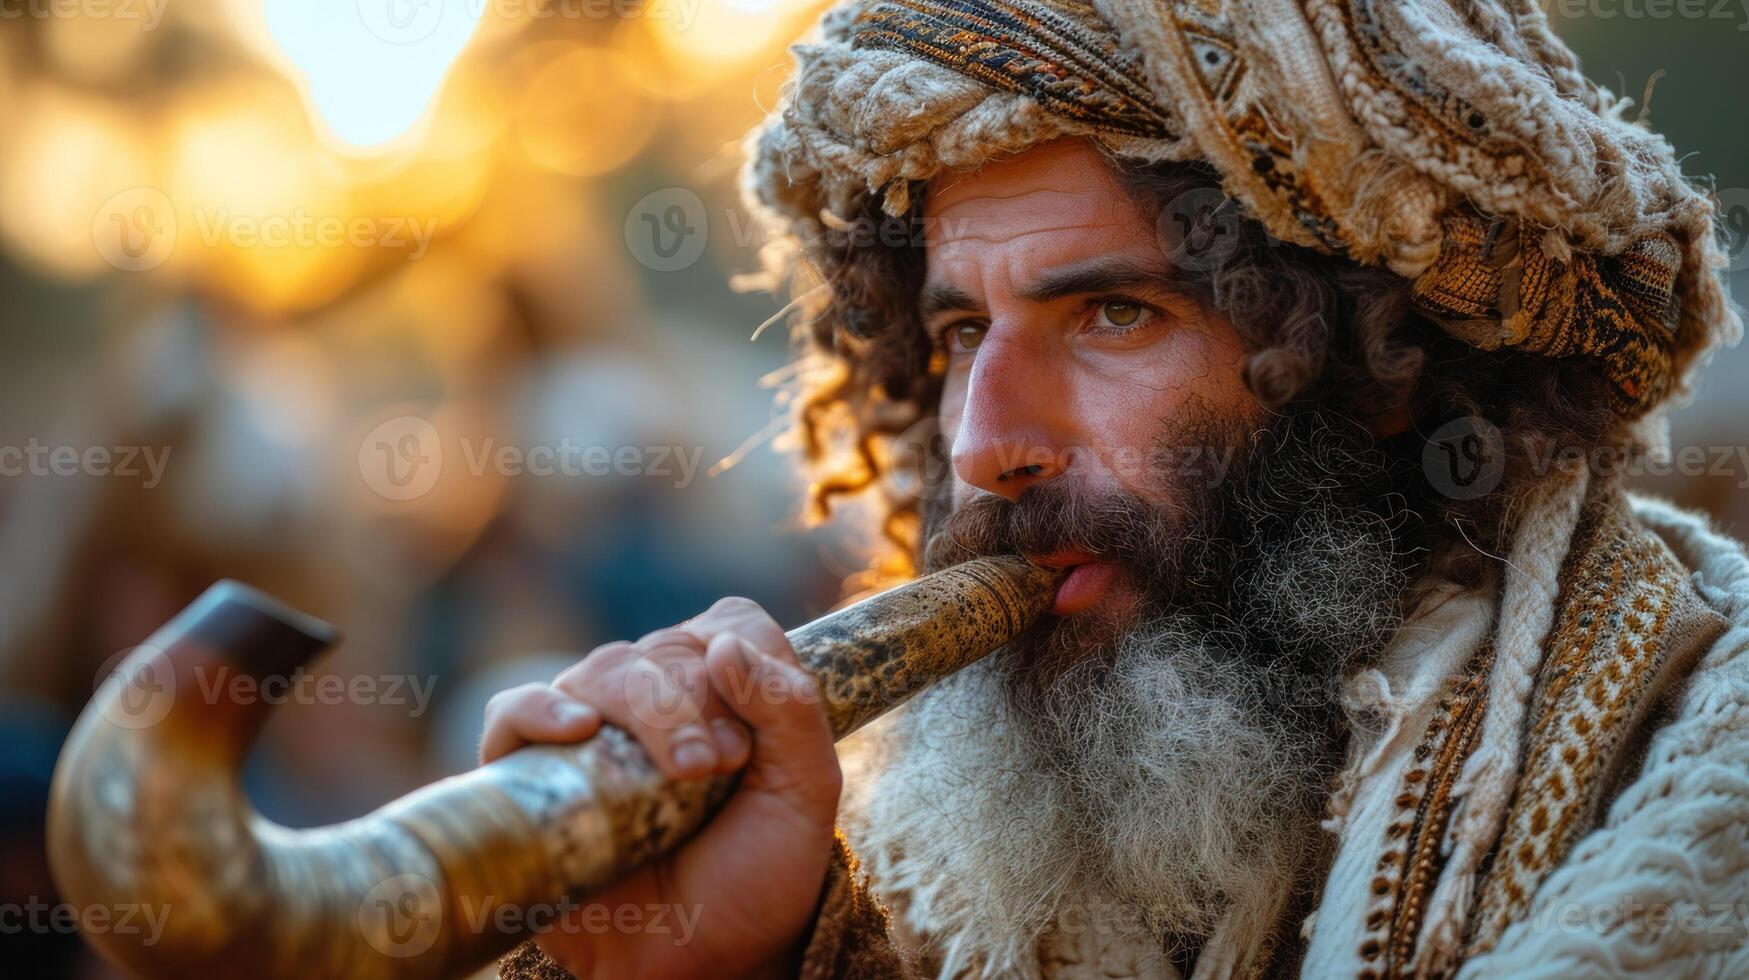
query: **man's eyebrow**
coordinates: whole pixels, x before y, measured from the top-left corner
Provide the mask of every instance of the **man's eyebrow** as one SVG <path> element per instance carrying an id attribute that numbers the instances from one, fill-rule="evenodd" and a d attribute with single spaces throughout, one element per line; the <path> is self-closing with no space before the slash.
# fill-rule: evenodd
<path id="1" fill-rule="evenodd" d="M 918 309 L 919 319 L 926 321 L 938 314 L 949 311 L 977 311 L 983 309 L 978 300 L 962 289 L 947 283 L 936 283 L 926 286 L 920 295 Z"/>
<path id="2" fill-rule="evenodd" d="M 1173 278 L 1169 265 L 1143 262 L 1123 257 L 1106 255 L 1046 272 L 1022 292 L 1022 298 L 1032 302 L 1047 302 L 1069 296 L 1110 291 L 1146 285 L 1174 292 L 1188 292 L 1185 286 Z M 926 286 L 920 294 L 918 308 L 920 320 L 926 321 L 939 314 L 951 311 L 979 312 L 983 309 L 982 303 L 961 288 L 948 283 L 935 283 Z"/>
<path id="3" fill-rule="evenodd" d="M 1184 285 L 1175 281 L 1168 265 L 1146 263 L 1119 256 L 1102 256 L 1044 273 L 1021 293 L 1022 297 L 1033 302 L 1047 302 L 1069 296 L 1110 291 L 1144 285 L 1182 292 Z"/>

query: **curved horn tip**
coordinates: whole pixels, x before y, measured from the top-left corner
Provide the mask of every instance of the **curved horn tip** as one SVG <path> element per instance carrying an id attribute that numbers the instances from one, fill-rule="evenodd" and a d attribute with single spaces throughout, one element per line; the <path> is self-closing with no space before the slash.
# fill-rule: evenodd
<path id="1" fill-rule="evenodd" d="M 342 631 L 328 622 L 298 610 L 259 589 L 229 578 L 214 583 L 160 631 L 160 635 L 147 643 L 163 647 L 186 638 L 248 658 L 251 664 L 268 670 L 287 669 L 306 662 L 339 641 Z"/>

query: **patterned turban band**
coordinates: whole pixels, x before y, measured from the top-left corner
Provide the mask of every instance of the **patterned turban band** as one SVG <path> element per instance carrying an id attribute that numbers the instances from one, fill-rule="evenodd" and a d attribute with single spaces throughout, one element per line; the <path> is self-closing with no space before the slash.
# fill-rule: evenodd
<path id="1" fill-rule="evenodd" d="M 974 166 L 1061 136 L 1085 136 L 1138 161 L 1202 159 L 1220 171 L 1225 191 L 1279 239 L 1394 270 L 1412 281 L 1416 308 L 1471 345 L 1588 360 L 1609 380 L 1621 416 L 1636 418 L 1686 386 L 1703 353 L 1740 337 L 1742 325 L 1721 281 L 1725 262 L 1714 228 L 1715 201 L 1685 179 L 1666 140 L 1622 114 L 1628 103 L 1587 80 L 1532 0 L 848 0 L 824 14 L 818 39 L 793 48 L 799 67 L 781 109 L 751 136 L 744 180 L 749 203 L 790 222 L 848 220 L 870 194 L 892 215 L 907 214 L 916 185 L 948 167 Z"/>

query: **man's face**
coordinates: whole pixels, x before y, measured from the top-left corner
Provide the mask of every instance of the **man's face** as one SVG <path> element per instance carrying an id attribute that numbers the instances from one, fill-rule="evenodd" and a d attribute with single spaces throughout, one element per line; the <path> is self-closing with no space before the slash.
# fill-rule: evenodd
<path id="1" fill-rule="evenodd" d="M 1204 506 L 1200 493 L 1224 475 L 1239 441 L 1262 420 L 1262 410 L 1242 380 L 1243 349 L 1232 325 L 1176 285 L 1153 219 L 1123 188 L 1095 150 L 1083 140 L 1058 140 L 970 174 L 949 174 L 930 184 L 926 207 L 926 278 L 918 300 L 922 323 L 949 356 L 939 415 L 952 448 L 954 510 L 963 512 L 987 494 L 1013 503 L 1028 495 L 1061 507 L 1097 500 L 1124 502 L 1103 512 L 1109 525 L 1145 520 L 1158 532 L 1187 529 L 1184 520 Z M 1013 544 L 1047 563 L 1075 567 L 1058 593 L 1055 613 L 1066 616 L 1091 611 L 1112 619 L 1131 606 L 1142 583 L 1133 565 L 1154 560 L 1058 523 L 1048 528 L 1035 519 Z M 1099 524 L 1098 514 L 1085 514 L 1081 525 Z"/>
<path id="2" fill-rule="evenodd" d="M 938 415 L 952 450 L 953 491 L 922 496 L 927 569 L 979 554 L 1016 553 L 1074 567 L 1058 590 L 1054 611 L 1010 645 L 921 693 L 894 720 L 865 832 L 892 845 L 863 851 L 891 855 L 940 889 L 934 907 L 970 910 L 957 928 L 989 963 L 1023 963 L 1068 902 L 1136 917 L 1137 936 L 1207 936 L 1224 908 L 1266 906 L 1317 840 L 1317 816 L 1339 744 L 1334 682 L 1348 665 L 1373 655 L 1395 628 L 1413 524 L 1403 505 L 1404 467 L 1340 409 L 1304 401 L 1267 414 L 1243 382 L 1241 341 L 1231 324 L 1181 287 L 1151 218 L 1085 143 L 1061 140 L 971 174 L 941 177 L 927 189 L 926 268 L 918 309 L 950 358 Z M 1268 280 L 1253 287 L 1295 289 L 1293 282 Z"/>

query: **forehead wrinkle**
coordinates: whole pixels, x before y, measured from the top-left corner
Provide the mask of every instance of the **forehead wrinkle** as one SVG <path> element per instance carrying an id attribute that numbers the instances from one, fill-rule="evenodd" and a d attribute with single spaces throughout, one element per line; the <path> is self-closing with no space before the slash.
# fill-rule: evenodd
<path id="1" fill-rule="evenodd" d="M 939 247 L 967 243 L 999 243 L 1019 241 L 1029 237 L 1067 232 L 1081 232 L 1111 229 L 1125 227 L 1122 221 L 1109 221 L 1095 224 L 1082 222 L 1044 226 L 1031 226 L 1006 233 L 996 232 L 987 234 L 971 233 L 936 239 L 934 243 Z"/>
<path id="2" fill-rule="evenodd" d="M 948 193 L 946 189 L 926 197 L 925 212 L 938 220 L 944 220 L 957 210 L 982 204 L 1004 204 L 1030 198 L 1037 202 L 1034 206 L 1044 206 L 1055 203 L 1062 198 L 1065 206 L 1100 204 L 1099 210 L 1110 211 L 1114 200 L 1111 196 L 1087 187 L 1038 186 L 1036 182 L 1022 182 L 1005 179 L 990 187 L 990 181 L 954 185 L 953 189 L 969 188 L 958 194 Z M 1120 198 L 1126 205 L 1128 198 Z"/>

